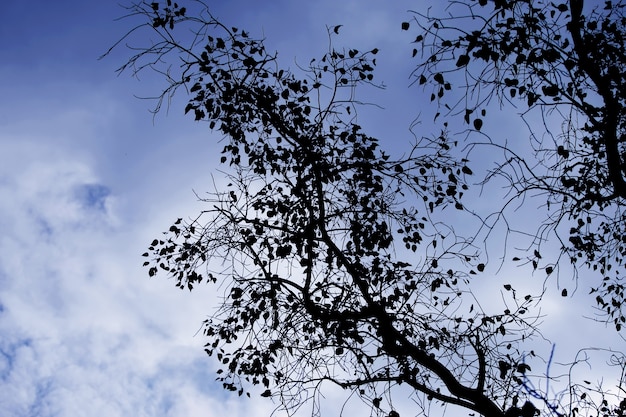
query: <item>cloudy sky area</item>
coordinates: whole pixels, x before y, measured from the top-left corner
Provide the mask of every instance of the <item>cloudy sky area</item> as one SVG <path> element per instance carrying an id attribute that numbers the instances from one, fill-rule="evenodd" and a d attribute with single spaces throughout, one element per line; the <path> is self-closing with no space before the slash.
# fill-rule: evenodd
<path id="1" fill-rule="evenodd" d="M 210 311 L 213 288 L 201 286 L 192 293 L 177 290 L 165 277 L 148 279 L 140 256 L 148 243 L 177 218 L 195 214 L 201 207 L 192 192 L 209 190 L 218 147 L 205 126 L 183 116 L 181 104 L 154 117 L 149 111 L 153 103 L 133 97 L 157 94 L 162 85 L 147 75 L 138 81 L 127 74 L 117 77 L 114 70 L 129 56 L 122 47 L 103 60 L 97 58 L 129 28 L 130 21 L 114 21 L 125 12 L 115 1 L 75 0 L 5 0 L 0 16 L 0 415 L 25 417 L 116 416 L 265 416 L 274 408 L 267 400 L 242 401 L 226 393 L 214 382 L 213 365 L 202 351 L 201 322 Z M 413 96 L 409 105 L 398 105 L 417 90 L 407 91 L 411 37 L 399 29 L 414 1 L 342 1 L 235 0 L 213 2 L 212 11 L 227 22 L 266 36 L 270 49 L 278 49 L 283 57 L 299 57 L 304 62 L 323 53 L 326 43 L 326 25 L 343 24 L 341 41 L 350 46 L 380 48 L 381 78 L 388 86 L 380 102 L 395 111 L 375 113 L 370 120 L 374 135 L 385 136 L 385 145 L 400 152 L 409 137 L 408 124 L 420 111 Z M 549 301 L 544 306 L 547 330 L 561 338 L 557 350 L 570 343 L 557 333 L 575 309 Z M 584 320 L 576 329 L 590 332 L 597 327 Z M 619 349 L 624 341 L 617 339 L 605 342 Z"/>

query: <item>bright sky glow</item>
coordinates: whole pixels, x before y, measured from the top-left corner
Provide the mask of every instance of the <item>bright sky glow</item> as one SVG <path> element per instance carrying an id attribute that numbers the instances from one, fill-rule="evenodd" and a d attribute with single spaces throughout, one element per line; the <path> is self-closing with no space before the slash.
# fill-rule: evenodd
<path id="1" fill-rule="evenodd" d="M 268 400 L 242 400 L 223 391 L 214 380 L 214 365 L 202 350 L 201 322 L 210 311 L 214 288 L 201 286 L 193 292 L 179 291 L 164 277 L 149 279 L 141 264 L 146 245 L 176 218 L 195 214 L 201 209 L 193 192 L 203 193 L 212 187 L 218 145 L 205 126 L 183 116 L 183 98 L 155 117 L 149 111 L 154 103 L 133 97 L 157 94 L 164 84 L 146 75 L 137 80 L 114 72 L 129 54 L 121 47 L 104 60 L 97 58 L 129 29 L 129 21 L 114 21 L 125 12 L 115 1 L 71 0 L 9 0 L 0 13 L 0 218 L 0 415 L 22 417 L 213 416 L 252 417 L 269 415 L 274 407 Z M 213 2 L 213 13 L 227 22 L 266 37 L 270 48 L 279 50 L 282 59 L 305 62 L 324 53 L 327 44 L 326 25 L 344 24 L 340 41 L 348 46 L 380 49 L 380 78 L 389 88 L 379 96 L 381 105 L 394 111 L 372 111 L 371 132 L 394 152 L 404 152 L 410 122 L 421 112 L 426 122 L 432 118 L 432 108 L 416 106 L 418 89 L 409 90 L 410 37 L 399 30 L 408 9 L 418 7 L 420 1 L 340 1 L 237 0 Z M 579 346 L 563 337 L 580 338 L 600 325 L 577 318 L 578 299 L 562 306 L 557 299 L 543 303 L 547 337 L 557 341 L 557 352 L 574 354 Z M 497 297 L 504 281 L 477 283 L 477 292 L 494 290 Z M 573 335 L 563 324 L 576 313 L 577 334 Z M 609 339 L 603 347 L 622 348 L 622 339 Z M 588 308 L 587 287 L 580 289 L 580 304 Z M 554 282 L 545 285 L 548 293 L 560 291 Z M 542 287 L 543 277 L 524 277 Z M 331 404 L 341 404 L 341 398 L 329 393 Z M 403 416 L 413 415 L 408 401 Z M 369 412 L 355 403 L 354 410 Z M 515 269 L 498 272 L 515 275 Z M 562 285 L 573 284 L 567 277 Z"/>

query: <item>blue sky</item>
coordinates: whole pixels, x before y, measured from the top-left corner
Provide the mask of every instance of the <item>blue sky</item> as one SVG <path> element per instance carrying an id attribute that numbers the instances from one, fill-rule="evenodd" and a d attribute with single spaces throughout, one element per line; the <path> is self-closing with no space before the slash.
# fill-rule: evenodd
<path id="1" fill-rule="evenodd" d="M 87 0 L 33 1 L 7 0 L 0 11 L 0 199 L 0 416 L 192 416 L 264 416 L 274 408 L 268 400 L 243 401 L 222 391 L 212 373 L 214 366 L 202 351 L 201 322 L 210 311 L 214 288 L 201 286 L 192 293 L 179 291 L 164 277 L 148 279 L 140 256 L 147 244 L 178 217 L 192 215 L 202 208 L 192 192 L 209 190 L 217 160 L 216 141 L 205 126 L 183 116 L 180 104 L 153 117 L 151 102 L 134 97 L 154 95 L 162 86 L 155 77 L 116 76 L 115 70 L 129 54 L 121 47 L 103 60 L 97 60 L 129 27 L 129 21 L 114 21 L 125 12 L 116 2 Z M 410 37 L 400 31 L 400 23 L 416 2 L 356 1 L 269 1 L 236 0 L 213 2 L 212 11 L 227 22 L 266 36 L 270 48 L 278 50 L 287 63 L 297 57 L 302 63 L 325 52 L 327 25 L 343 24 L 341 42 L 363 48 L 380 48 L 381 79 L 389 88 L 375 97 L 388 111 L 374 111 L 368 121 L 370 130 L 393 152 L 402 152 L 409 136 L 408 125 L 420 112 L 428 120 L 433 109 L 416 107 L 418 91 L 408 89 Z M 576 311 L 577 301 L 565 306 L 548 298 L 543 307 L 547 331 L 574 353 L 578 348 L 563 337 L 563 321 Z M 495 286 L 487 282 L 477 283 L 477 292 L 488 294 Z M 583 320 L 577 328 L 590 332 L 598 326 Z M 619 349 L 624 340 L 611 338 L 605 343 Z M 558 285 L 549 283 L 547 293 L 559 293 Z M 328 393 L 332 405 L 341 396 Z M 513 268 L 498 274 L 517 274 Z M 581 290 L 582 305 L 589 304 Z"/>

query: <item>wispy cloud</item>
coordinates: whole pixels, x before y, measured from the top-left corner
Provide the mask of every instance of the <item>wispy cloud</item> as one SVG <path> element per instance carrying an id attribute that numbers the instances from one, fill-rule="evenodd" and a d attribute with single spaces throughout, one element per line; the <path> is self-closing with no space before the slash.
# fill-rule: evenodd
<path id="1" fill-rule="evenodd" d="M 222 415 L 224 404 L 219 400 L 224 394 L 213 381 L 210 364 L 202 350 L 202 337 L 194 337 L 206 312 L 203 299 L 209 295 L 201 290 L 191 294 L 176 291 L 168 280 L 149 281 L 140 266 L 140 254 L 147 239 L 165 225 L 161 216 L 136 222 L 138 215 L 118 209 L 136 203 L 134 210 L 142 211 L 140 189 L 135 196 L 120 196 L 98 176 L 91 165 L 91 157 L 66 145 L 46 141 L 46 137 L 18 140 L 3 135 L 0 139 L 3 150 L 0 160 L 0 363 L 0 414 L 19 416 L 49 416 L 208 415 Z"/>

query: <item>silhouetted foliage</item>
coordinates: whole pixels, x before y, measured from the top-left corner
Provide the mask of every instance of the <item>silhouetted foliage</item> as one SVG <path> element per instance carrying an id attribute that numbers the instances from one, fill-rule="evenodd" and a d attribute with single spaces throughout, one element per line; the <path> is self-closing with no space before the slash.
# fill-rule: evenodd
<path id="1" fill-rule="evenodd" d="M 535 157 L 531 160 L 517 154 L 506 145 L 505 138 L 493 138 L 493 145 L 504 149 L 507 159 L 492 175 L 507 178 L 515 197 L 524 198 L 531 194 L 545 194 L 549 216 L 540 231 L 525 230 L 536 235 L 536 252 L 552 231 L 562 231 L 556 237 L 562 241 L 563 251 L 573 265 L 584 263 L 601 274 L 600 283 L 592 283 L 598 305 L 619 331 L 624 323 L 624 283 L 621 275 L 626 255 L 626 220 L 623 209 L 626 196 L 626 55 L 624 44 L 626 33 L 625 5 L 622 1 L 584 4 L 583 0 L 556 2 L 533 0 L 471 0 L 451 3 L 447 17 L 417 13 L 414 21 L 419 25 L 414 56 L 421 58 L 414 74 L 418 84 L 433 85 L 431 100 L 440 102 L 445 113 L 458 113 L 478 132 L 483 125 L 486 108 L 494 102 L 515 105 L 519 100 L 523 114 L 533 116 L 532 109 L 541 111 L 540 122 L 529 120 Z M 465 94 L 446 99 L 455 85 L 463 85 Z M 530 256 L 536 269 L 540 257 Z"/>
<path id="2" fill-rule="evenodd" d="M 468 159 L 457 157 L 457 141 L 450 139 L 446 124 L 439 135 L 407 144 L 407 156 L 393 159 L 358 123 L 360 102 L 355 99 L 355 90 L 376 88 L 376 50 L 337 49 L 332 46 L 341 26 L 329 27 L 330 50 L 296 72 L 282 66 L 275 53 L 267 51 L 263 40 L 215 19 L 205 6 L 192 14 L 186 8 L 167 0 L 165 4 L 142 2 L 129 7 L 129 16 L 139 16 L 146 20 L 123 38 L 126 40 L 142 28 L 157 36 L 148 46 L 130 46 L 135 54 L 121 70 L 142 71 L 149 68 L 163 74 L 169 83 L 159 99 L 156 110 L 181 87 L 191 95 L 185 111 L 224 137 L 220 161 L 224 167 L 225 182 L 205 198 L 206 209 L 194 220 L 178 219 L 144 254 L 150 277 L 162 271 L 173 277 L 178 287 L 192 289 L 202 281 L 214 284 L 224 292 L 215 313 L 204 324 L 206 352 L 219 362 L 218 378 L 226 389 L 249 396 L 250 386 L 261 386 L 261 396 L 278 398 L 281 409 L 295 411 L 312 399 L 314 408 L 322 385 L 333 384 L 367 401 L 376 414 L 397 417 L 389 395 L 408 386 L 415 394 L 417 413 L 428 411 L 430 402 L 461 407 L 484 416 L 623 415 L 624 404 L 602 388 L 571 383 L 567 392 L 553 398 L 552 393 L 535 389 L 529 376 L 535 353 L 525 346 L 537 335 L 537 316 L 529 313 L 541 297 L 518 294 L 509 283 L 498 284 L 504 305 L 495 313 L 482 308 L 480 300 L 471 293 L 472 276 L 486 272 L 480 251 L 451 227 L 433 218 L 449 212 L 467 214 L 462 200 L 472 174 Z M 590 216 L 593 210 L 620 211 L 621 185 L 604 162 L 588 166 L 586 160 L 606 162 L 608 155 L 606 135 L 622 133 L 623 113 L 609 133 L 607 106 L 592 106 L 584 95 L 598 85 L 570 48 L 555 36 L 569 29 L 586 27 L 600 12 L 573 20 L 579 23 L 558 26 L 565 6 L 536 10 L 533 1 L 484 1 L 462 3 L 471 8 L 496 6 L 484 16 L 471 12 L 485 33 L 452 29 L 456 17 L 448 21 L 421 16 L 425 31 L 418 39 L 424 48 L 431 48 L 432 56 L 415 70 L 420 84 L 435 83 L 434 101 L 453 88 L 447 73 L 436 68 L 448 60 L 454 64 L 451 71 L 469 71 L 485 61 L 475 84 L 468 86 L 468 97 L 484 84 L 489 88 L 472 106 L 462 102 L 466 122 L 479 132 L 484 127 L 480 107 L 492 97 L 522 96 L 531 106 L 565 103 L 590 118 L 581 129 L 586 139 L 565 135 L 550 176 L 521 177 L 520 194 L 536 187 L 561 204 L 559 218 Z M 614 238 L 614 247 L 580 247 L 573 239 L 571 250 L 581 251 L 589 264 L 622 249 Z M 571 232 L 584 240 L 599 220 L 595 214 L 589 225 Z M 611 97 L 624 104 L 617 87 L 609 88 Z M 614 353 L 615 365 L 624 368 L 623 354 Z M 445 35 L 450 30 L 460 30 L 459 39 Z M 541 41 L 558 43 L 553 53 Z M 513 156 L 508 165 L 525 165 Z M 550 379 L 551 355 L 544 378 Z"/>

